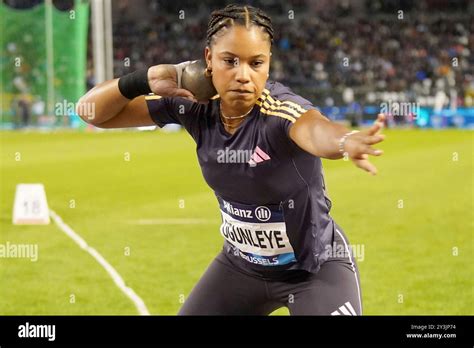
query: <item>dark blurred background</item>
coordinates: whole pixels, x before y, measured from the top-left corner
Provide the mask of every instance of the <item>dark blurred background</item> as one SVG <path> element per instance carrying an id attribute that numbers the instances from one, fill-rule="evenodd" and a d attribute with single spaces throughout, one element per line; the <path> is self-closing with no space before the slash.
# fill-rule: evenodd
<path id="1" fill-rule="evenodd" d="M 474 106 L 473 54 L 474 46 L 473 0 L 422 0 L 418 1 L 398 0 L 287 0 L 246 1 L 246 3 L 261 8 L 272 17 L 275 33 L 270 79 L 280 81 L 310 100 L 333 119 L 347 118 L 349 114 L 376 114 L 383 102 L 411 102 L 428 110 L 428 117 L 434 112 L 439 113 L 445 108 L 453 111 Z M 213 0 L 196 1 L 130 0 L 113 0 L 112 5 L 113 51 L 113 75 L 117 77 L 143 67 L 163 63 L 172 63 L 203 58 L 207 23 L 211 11 L 225 6 L 228 2 Z M 90 29 L 87 50 L 87 89 L 96 84 L 93 55 L 94 47 Z M 39 0 L 5 0 L 6 5 L 17 8 L 28 8 L 44 1 Z M 52 1 L 57 9 L 67 11 L 74 7 L 74 0 Z M 472 112 L 463 112 L 463 125 L 469 125 Z M 431 120 L 423 121 L 431 126 Z M 454 126 L 456 122 L 444 122 Z"/>

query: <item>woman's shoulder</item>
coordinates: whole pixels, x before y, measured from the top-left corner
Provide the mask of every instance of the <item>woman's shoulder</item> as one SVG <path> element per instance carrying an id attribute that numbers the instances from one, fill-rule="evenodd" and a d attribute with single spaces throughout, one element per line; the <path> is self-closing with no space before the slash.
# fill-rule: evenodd
<path id="1" fill-rule="evenodd" d="M 267 116 L 272 116 L 267 118 L 268 122 L 272 122 L 278 124 L 284 121 L 284 123 L 293 123 L 300 117 L 309 110 L 315 108 L 311 102 L 296 94 L 289 88 L 278 82 L 274 81 L 269 81 L 256 103 L 259 108 L 260 113 Z"/>
<path id="2" fill-rule="evenodd" d="M 277 81 L 268 80 L 265 87 L 263 94 L 268 94 L 273 100 L 288 104 L 288 105 L 295 104 L 306 110 L 316 109 L 312 102 L 298 94 L 297 94 L 289 87 Z"/>

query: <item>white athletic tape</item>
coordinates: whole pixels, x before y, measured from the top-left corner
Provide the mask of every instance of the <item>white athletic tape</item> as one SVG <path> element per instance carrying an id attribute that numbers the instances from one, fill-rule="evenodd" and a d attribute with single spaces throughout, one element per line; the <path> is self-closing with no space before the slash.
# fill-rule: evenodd
<path id="1" fill-rule="evenodd" d="M 98 251 L 88 245 L 86 241 L 67 225 L 63 221 L 53 210 L 49 210 L 51 218 L 55 221 L 59 228 L 83 249 L 96 259 L 109 274 L 115 283 L 124 294 L 132 300 L 140 315 L 150 315 L 150 314 L 143 300 L 135 293 L 133 289 L 125 285 L 123 278 L 119 274 L 105 259 Z"/>
<path id="2" fill-rule="evenodd" d="M 189 65 L 197 61 L 198 60 L 193 60 L 195 61 L 188 61 L 182 62 L 178 64 L 174 65 L 177 75 L 177 81 L 178 89 L 181 89 L 182 87 L 181 80 L 184 69 Z"/>

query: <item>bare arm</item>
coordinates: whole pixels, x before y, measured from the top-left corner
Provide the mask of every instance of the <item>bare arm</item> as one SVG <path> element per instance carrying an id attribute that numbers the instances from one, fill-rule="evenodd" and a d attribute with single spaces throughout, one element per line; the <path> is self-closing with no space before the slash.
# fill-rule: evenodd
<path id="1" fill-rule="evenodd" d="M 338 159 L 344 157 L 340 151 L 339 146 L 341 138 L 350 131 L 346 127 L 332 122 L 323 116 L 317 110 L 310 110 L 301 116 L 292 126 L 290 130 L 290 138 L 300 147 L 304 150 L 316 156 L 329 159 Z M 379 156 L 383 153 L 382 150 L 377 150 L 371 147 L 371 146 L 384 140 L 385 136 L 377 133 L 383 128 L 384 116 L 380 114 L 374 124 L 370 129 L 353 134 L 348 137 L 345 143 L 344 148 L 348 156 L 358 167 L 367 171 L 374 175 L 377 173 L 375 166 L 368 161 L 368 155 Z"/>
<path id="2" fill-rule="evenodd" d="M 140 96 L 131 100 L 123 96 L 118 87 L 118 79 L 113 79 L 100 84 L 96 86 L 79 99 L 76 111 L 81 118 L 86 122 L 100 128 L 120 128 L 156 125 L 149 114 L 144 96 Z M 158 65 L 151 67 L 148 71 L 148 82 L 153 93 L 163 96 L 180 96 L 189 98 L 194 100 L 193 94 L 185 89 L 178 89 L 176 71 L 172 65 Z"/>

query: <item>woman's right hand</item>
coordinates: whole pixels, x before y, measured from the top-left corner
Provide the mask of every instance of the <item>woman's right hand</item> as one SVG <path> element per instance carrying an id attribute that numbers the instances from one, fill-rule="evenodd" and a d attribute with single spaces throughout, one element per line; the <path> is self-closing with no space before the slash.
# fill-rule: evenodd
<path id="1" fill-rule="evenodd" d="M 189 91 L 185 89 L 178 88 L 177 79 L 177 75 L 176 70 L 174 66 L 170 64 L 161 64 L 150 67 L 148 71 L 148 81 L 150 88 L 154 94 L 161 96 L 168 97 L 174 97 L 178 96 L 186 98 L 194 102 L 198 102 L 197 101 L 193 94 Z"/>
<path id="2" fill-rule="evenodd" d="M 118 85 L 118 79 L 112 79 L 104 82 L 96 86 L 81 97 L 77 104 L 76 111 L 79 116 L 86 122 L 100 128 L 123 128 L 132 127 L 151 126 L 156 124 L 151 117 L 145 100 L 145 96 L 139 96 L 131 100 L 123 96 L 120 91 Z M 147 73 L 148 81 L 151 91 L 157 95 L 165 97 L 183 97 L 196 102 L 194 95 L 189 91 L 178 87 L 176 70 L 173 65 L 157 65 L 148 69 Z"/>

